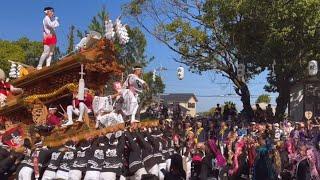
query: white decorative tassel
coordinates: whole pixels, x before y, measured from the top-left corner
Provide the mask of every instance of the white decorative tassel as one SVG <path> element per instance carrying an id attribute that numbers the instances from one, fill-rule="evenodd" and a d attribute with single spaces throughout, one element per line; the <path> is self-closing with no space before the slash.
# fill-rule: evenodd
<path id="1" fill-rule="evenodd" d="M 19 64 L 17 68 L 17 76 L 18 78 L 21 77 L 21 70 L 23 67 L 23 66 Z"/>
<path id="2" fill-rule="evenodd" d="M 106 31 L 105 35 L 106 39 L 113 40 L 114 40 L 114 36 L 115 34 L 113 26 L 112 20 L 106 20 L 105 23 L 105 33 Z"/>
<path id="3" fill-rule="evenodd" d="M 129 42 L 129 38 L 126 27 L 124 26 L 126 25 L 122 25 L 120 20 L 121 19 L 117 18 L 115 24 L 116 33 L 119 39 L 119 42 L 122 46 L 123 45 Z"/>
<path id="4" fill-rule="evenodd" d="M 81 72 L 79 73 L 81 76 L 79 80 L 78 99 L 80 100 L 84 100 L 84 95 L 85 83 L 83 77 L 83 76 L 85 73 L 83 71 L 83 66 L 81 63 Z"/>
<path id="5" fill-rule="evenodd" d="M 9 75 L 10 78 L 15 79 L 18 77 L 17 74 L 17 67 L 16 69 L 17 65 L 14 63 L 12 63 L 11 66 L 10 70 Z"/>

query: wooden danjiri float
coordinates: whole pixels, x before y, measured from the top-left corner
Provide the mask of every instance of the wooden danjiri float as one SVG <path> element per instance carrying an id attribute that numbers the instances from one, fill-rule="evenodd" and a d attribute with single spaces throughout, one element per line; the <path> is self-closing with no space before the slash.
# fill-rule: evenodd
<path id="1" fill-rule="evenodd" d="M 5 129 L 2 133 L 2 142 L 9 141 L 17 146 L 24 138 L 29 137 L 33 140 L 39 133 L 32 131 L 33 127 L 40 126 L 46 123 L 48 112 L 47 108 L 52 104 L 58 106 L 60 110 L 65 109 L 70 103 L 72 99 L 72 92 L 78 89 L 78 83 L 80 76 L 81 64 L 84 68 L 85 78 L 85 83 L 91 94 L 98 94 L 102 92 L 105 87 L 106 83 L 112 79 L 120 78 L 124 69 L 122 66 L 117 63 L 115 48 L 113 42 L 105 38 L 103 38 L 92 43 L 84 49 L 76 53 L 66 56 L 53 65 L 39 70 L 28 68 L 28 74 L 10 82 L 16 87 L 22 88 L 24 92 L 21 96 L 9 96 L 6 105 L 0 108 L 0 116 L 1 120 L 5 125 Z M 102 129 L 96 130 L 94 126 L 94 119 L 85 113 L 84 123 L 79 123 L 65 128 L 57 127 L 43 136 L 45 144 L 49 146 L 57 146 L 62 144 L 66 141 L 74 138 L 81 139 L 116 131 L 120 129 L 124 129 L 124 124 L 120 124 Z M 156 126 L 158 122 L 156 121 L 141 123 L 142 126 Z"/>

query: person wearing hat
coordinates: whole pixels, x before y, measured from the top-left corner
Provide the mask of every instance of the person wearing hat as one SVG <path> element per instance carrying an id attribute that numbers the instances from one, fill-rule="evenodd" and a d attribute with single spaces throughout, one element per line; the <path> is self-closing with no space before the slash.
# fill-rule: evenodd
<path id="1" fill-rule="evenodd" d="M 85 112 L 90 113 L 92 112 L 92 107 L 93 97 L 89 92 L 88 88 L 85 88 L 84 91 L 84 100 L 79 100 L 78 97 L 77 93 L 75 93 L 73 94 L 73 98 L 72 105 L 67 106 L 67 115 L 68 121 L 64 124 L 62 125 L 63 127 L 68 126 L 73 124 L 73 114 L 74 114 L 78 116 L 78 118 L 77 122 L 83 122 L 83 116 Z"/>
<path id="2" fill-rule="evenodd" d="M 42 64 L 43 66 L 44 61 L 46 61 L 46 66 L 50 66 L 52 57 L 54 52 L 55 46 L 57 42 L 57 39 L 55 29 L 59 26 L 58 17 L 55 17 L 54 14 L 54 9 L 51 7 L 45 7 L 44 10 L 45 16 L 43 20 L 43 41 L 44 49 L 39 61 L 39 63 L 37 67 L 38 70 L 42 69 Z"/>
<path id="3" fill-rule="evenodd" d="M 136 117 L 139 107 L 138 95 L 142 93 L 145 89 L 148 89 L 148 86 L 145 81 L 141 79 L 141 77 L 143 74 L 142 67 L 140 66 L 135 66 L 132 74 L 129 74 L 125 82 L 124 83 L 124 88 L 130 90 L 128 91 L 123 91 L 126 93 L 121 96 L 124 98 L 124 104 L 128 104 L 127 105 L 128 108 L 124 110 L 124 112 L 127 116 L 131 116 L 131 122 L 134 121 L 140 121 Z"/>

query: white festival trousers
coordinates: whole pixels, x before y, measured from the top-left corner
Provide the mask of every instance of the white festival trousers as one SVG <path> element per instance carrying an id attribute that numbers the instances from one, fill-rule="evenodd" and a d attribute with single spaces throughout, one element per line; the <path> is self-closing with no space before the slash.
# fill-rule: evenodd
<path id="1" fill-rule="evenodd" d="M 52 180 L 56 178 L 56 172 L 54 171 L 49 170 L 45 170 L 45 171 L 42 177 L 42 180 Z"/>
<path id="2" fill-rule="evenodd" d="M 23 167 L 20 171 L 19 173 L 18 180 L 30 180 L 32 179 L 32 175 L 34 170 L 32 168 L 28 167 Z"/>
<path id="3" fill-rule="evenodd" d="M 74 114 L 78 116 L 78 121 L 82 121 L 83 120 L 83 116 L 85 111 L 88 111 L 88 109 L 86 105 L 82 102 L 79 103 L 79 108 L 75 108 L 71 105 L 70 104 L 67 108 L 68 121 L 71 122 L 72 120 L 72 115 Z"/>
<path id="4" fill-rule="evenodd" d="M 39 63 L 37 67 L 37 69 L 41 69 L 43 65 L 44 61 L 46 61 L 46 66 L 50 66 L 53 54 L 54 53 L 55 45 L 44 45 L 44 49 L 39 61 Z"/>

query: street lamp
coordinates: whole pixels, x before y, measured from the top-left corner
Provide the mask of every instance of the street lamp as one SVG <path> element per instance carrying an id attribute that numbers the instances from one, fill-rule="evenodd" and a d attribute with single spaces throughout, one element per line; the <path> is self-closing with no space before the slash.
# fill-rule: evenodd
<path id="1" fill-rule="evenodd" d="M 313 60 L 308 63 L 308 68 L 309 76 L 316 76 L 318 72 L 318 65 L 317 61 Z"/>

